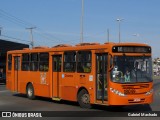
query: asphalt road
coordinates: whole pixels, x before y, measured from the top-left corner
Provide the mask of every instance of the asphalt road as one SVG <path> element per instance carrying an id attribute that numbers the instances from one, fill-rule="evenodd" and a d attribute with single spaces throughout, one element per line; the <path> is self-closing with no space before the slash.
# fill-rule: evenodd
<path id="1" fill-rule="evenodd" d="M 30 100 L 25 96 L 27 95 L 18 94 L 14 94 L 7 90 L 6 91 L 5 85 L 1 84 L 0 85 L 0 111 L 104 111 L 109 113 L 122 112 L 132 112 L 151 111 L 160 111 L 160 80 L 154 80 L 154 101 L 152 104 L 148 105 L 140 105 L 128 106 L 121 108 L 105 107 L 107 106 L 94 105 L 92 109 L 84 109 L 79 107 L 78 103 L 74 102 L 63 101 L 59 102 L 55 102 L 48 98 L 39 97 L 35 100 Z"/>

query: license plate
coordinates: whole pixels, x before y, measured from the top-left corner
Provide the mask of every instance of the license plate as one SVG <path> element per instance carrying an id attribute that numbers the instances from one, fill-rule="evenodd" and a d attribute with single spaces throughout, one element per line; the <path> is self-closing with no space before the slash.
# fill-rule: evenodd
<path id="1" fill-rule="evenodd" d="M 136 98 L 135 97 L 134 102 L 138 102 L 142 100 L 140 98 Z"/>

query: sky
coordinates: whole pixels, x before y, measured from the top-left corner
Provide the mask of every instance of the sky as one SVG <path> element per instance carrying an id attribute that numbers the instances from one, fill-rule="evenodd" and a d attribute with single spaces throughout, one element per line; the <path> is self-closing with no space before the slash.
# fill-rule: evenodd
<path id="1" fill-rule="evenodd" d="M 51 47 L 58 44 L 69 44 L 74 45 L 80 43 L 81 21 L 81 0 L 0 0 L 0 27 L 2 27 L 1 34 L 0 38 L 30 44 L 30 31 L 25 28 L 36 27 L 33 31 L 33 37 L 35 46 L 47 46 Z M 151 46 L 152 50 L 153 57 L 160 57 L 160 6 L 160 0 L 84 0 L 84 22 L 83 26 L 84 36 L 84 42 L 98 42 L 103 44 L 108 41 L 107 32 L 109 28 L 109 38 L 110 42 L 118 42 L 119 40 L 118 34 L 119 33 L 117 18 L 123 19 L 120 24 L 121 28 L 121 42 L 134 42 L 145 43 Z"/>

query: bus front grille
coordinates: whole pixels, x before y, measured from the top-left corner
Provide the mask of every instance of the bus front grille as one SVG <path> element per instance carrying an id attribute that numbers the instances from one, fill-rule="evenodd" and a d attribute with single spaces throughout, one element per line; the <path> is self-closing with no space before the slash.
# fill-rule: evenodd
<path id="1" fill-rule="evenodd" d="M 149 87 L 149 84 L 141 84 L 139 85 L 122 85 L 122 87 L 124 90 L 124 94 L 129 95 L 136 95 L 145 94 L 147 91 Z"/>
<path id="2" fill-rule="evenodd" d="M 141 84 L 139 85 L 122 85 L 122 88 L 125 89 L 140 89 L 149 88 L 149 84 Z"/>

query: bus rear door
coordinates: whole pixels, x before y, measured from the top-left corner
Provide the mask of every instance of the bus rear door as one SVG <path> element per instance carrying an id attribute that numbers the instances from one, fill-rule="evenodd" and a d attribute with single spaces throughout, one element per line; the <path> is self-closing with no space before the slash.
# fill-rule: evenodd
<path id="1" fill-rule="evenodd" d="M 62 76 L 61 70 L 62 60 L 62 55 L 60 54 L 58 55 L 53 55 L 52 58 L 52 96 L 53 98 L 51 99 L 56 100 L 60 100 L 60 93 L 59 95 L 60 91 L 60 88 L 59 88 L 61 76 Z"/>
<path id="2" fill-rule="evenodd" d="M 14 56 L 14 83 L 13 81 L 14 85 L 14 91 L 17 92 L 18 92 L 18 81 L 19 83 L 18 79 L 20 67 L 20 56 Z"/>

